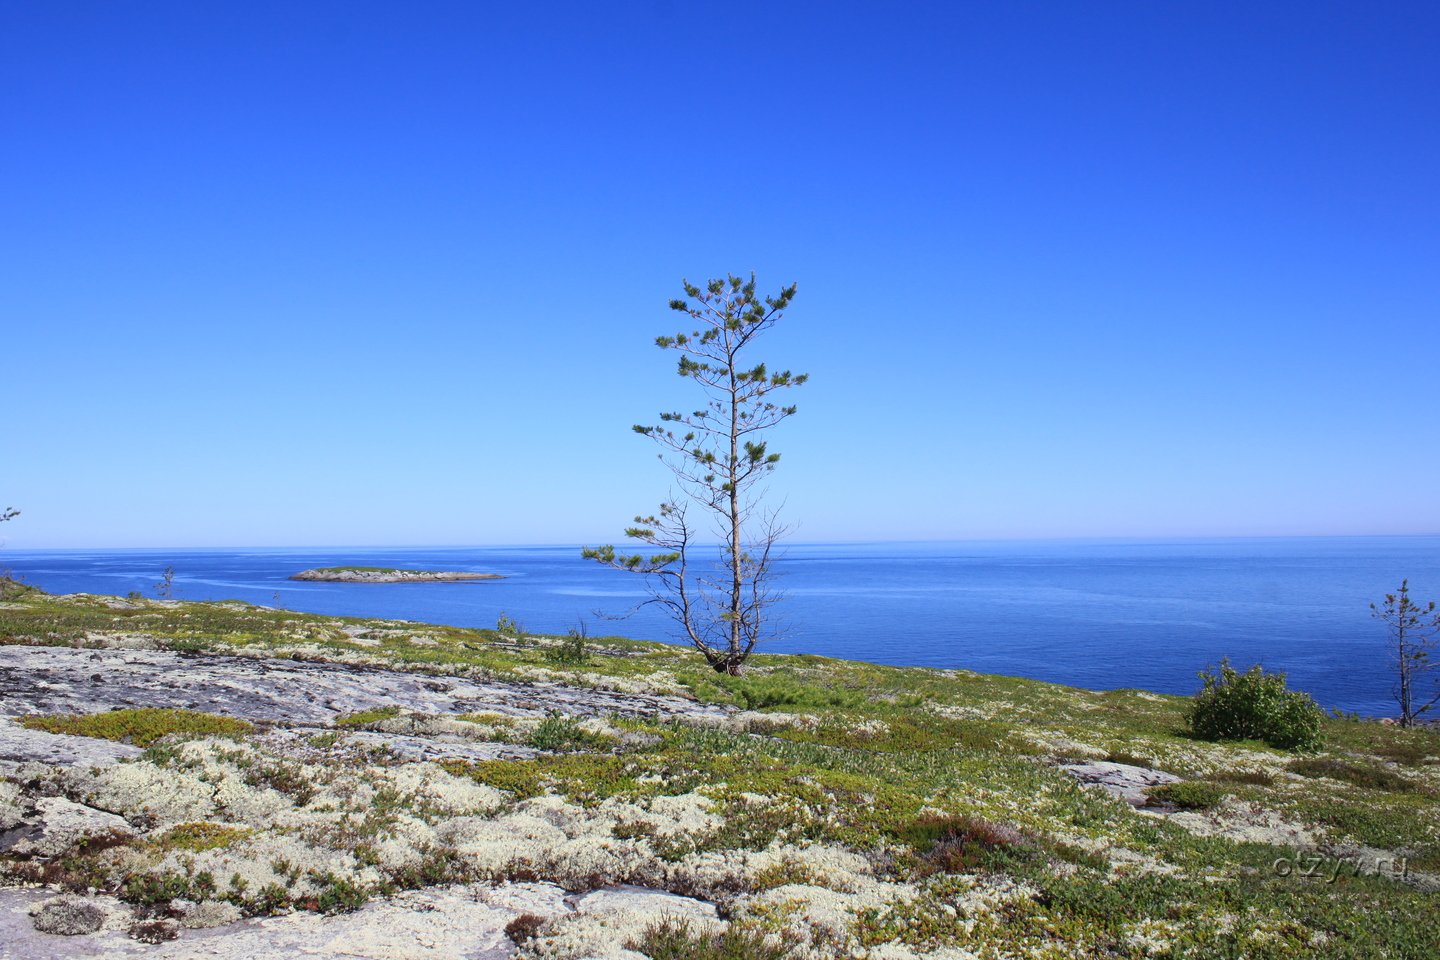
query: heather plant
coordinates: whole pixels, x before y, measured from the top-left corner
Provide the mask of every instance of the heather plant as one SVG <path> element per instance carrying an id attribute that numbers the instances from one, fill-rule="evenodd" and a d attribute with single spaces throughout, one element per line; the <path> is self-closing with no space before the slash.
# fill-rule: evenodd
<path id="1" fill-rule="evenodd" d="M 1258 740 L 1278 749 L 1314 750 L 1320 744 L 1323 712 L 1307 693 L 1286 690 L 1286 678 L 1284 673 L 1266 673 L 1258 663 L 1243 674 L 1231 667 L 1227 658 L 1222 660 L 1217 672 L 1202 671 L 1199 675 L 1203 685 L 1187 710 L 1186 719 L 1192 733 L 1203 740 Z"/>

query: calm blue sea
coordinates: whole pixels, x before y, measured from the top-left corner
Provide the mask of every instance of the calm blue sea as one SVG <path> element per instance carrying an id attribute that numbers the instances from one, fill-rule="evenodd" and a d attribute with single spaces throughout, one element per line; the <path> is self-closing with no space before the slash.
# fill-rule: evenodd
<path id="1" fill-rule="evenodd" d="M 1323 705 L 1377 716 L 1393 713 L 1386 636 L 1367 608 L 1407 577 L 1420 598 L 1440 598 L 1440 537 L 1376 537 L 1074 542 L 910 543 L 791 545 L 782 564 L 786 634 L 767 648 L 775 652 L 806 652 L 892 664 L 954 667 L 1031 677 L 1096 689 L 1135 687 L 1183 694 L 1196 689 L 1195 672 L 1226 655 L 1241 666 L 1255 662 L 1289 673 L 1292 686 L 1310 691 Z M 646 596 L 630 576 L 581 561 L 576 547 L 65 551 L 2 552 L 0 566 L 51 592 L 152 593 L 167 563 L 176 569 L 176 595 L 183 599 L 238 599 L 316 613 L 390 617 L 467 626 L 492 626 L 503 611 L 536 632 L 563 632 L 585 618 L 591 635 L 614 633 L 649 639 L 673 639 L 673 630 L 653 607 L 617 623 L 604 622 L 596 613 L 622 614 Z M 300 583 L 285 579 L 303 568 L 343 564 L 496 572 L 508 579 L 477 583 L 384 585 Z"/>

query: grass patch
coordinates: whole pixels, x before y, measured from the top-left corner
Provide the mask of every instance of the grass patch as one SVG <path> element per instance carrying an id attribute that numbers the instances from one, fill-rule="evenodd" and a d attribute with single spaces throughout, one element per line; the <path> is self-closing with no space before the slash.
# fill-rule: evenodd
<path id="1" fill-rule="evenodd" d="M 1335 758 L 1306 758 L 1291 762 L 1286 768 L 1290 771 L 1309 778 L 1326 778 L 1343 782 L 1363 788 L 1391 792 L 1413 792 L 1418 786 L 1412 781 L 1378 765 L 1357 763 Z"/>
<path id="2" fill-rule="evenodd" d="M 613 738 L 583 729 L 581 720 L 553 712 L 540 722 L 525 740 L 526 745 L 549 752 L 562 752 L 606 749 L 614 743 Z"/>
<path id="3" fill-rule="evenodd" d="M 394 706 L 377 707 L 338 716 L 334 721 L 335 726 L 358 728 L 400 716 L 401 708 Z"/>
<path id="4" fill-rule="evenodd" d="M 246 721 L 203 712 L 166 708 L 117 709 L 106 713 L 73 715 L 27 716 L 20 721 L 25 728 L 52 733 L 76 735 L 129 743 L 142 747 L 148 747 L 164 737 L 173 734 L 201 736 L 242 736 L 255 730 L 253 725 Z"/>

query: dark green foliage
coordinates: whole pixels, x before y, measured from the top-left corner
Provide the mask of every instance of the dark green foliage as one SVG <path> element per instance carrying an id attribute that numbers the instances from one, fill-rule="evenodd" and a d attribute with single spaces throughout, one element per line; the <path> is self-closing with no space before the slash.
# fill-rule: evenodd
<path id="1" fill-rule="evenodd" d="M 1280 749 L 1315 749 L 1320 743 L 1323 712 L 1307 693 L 1287 691 L 1284 673 L 1266 674 L 1258 663 L 1242 674 L 1231 667 L 1227 659 L 1221 662 L 1218 673 L 1200 672 L 1203 688 L 1196 694 L 1186 716 L 1192 734 L 1204 740 L 1258 740 Z"/>
<path id="2" fill-rule="evenodd" d="M 1176 807 L 1183 810 L 1208 809 L 1215 807 L 1227 796 L 1227 792 L 1221 787 L 1215 784 L 1196 781 L 1183 781 L 1150 788 L 1145 791 L 1152 802 Z"/>
<path id="3" fill-rule="evenodd" d="M 788 952 L 782 944 L 768 944 L 762 932 L 743 929 L 733 923 L 723 933 L 707 934 L 696 930 L 686 921 L 668 920 L 650 927 L 637 939 L 628 944 L 629 948 L 641 952 L 653 960 L 783 960 Z"/>
<path id="4" fill-rule="evenodd" d="M 748 677 L 727 677 L 720 681 L 721 685 L 733 695 L 737 704 L 748 710 L 760 710 L 772 707 L 795 706 L 830 707 L 860 705 L 864 698 L 852 691 L 839 688 L 819 689 L 812 685 L 801 684 L 783 675 L 769 675 Z"/>
<path id="5" fill-rule="evenodd" d="M 327 872 L 322 878 L 323 886 L 317 900 L 317 906 L 320 912 L 331 914 L 352 912 L 362 907 L 368 897 L 367 892 L 361 887 L 345 878 Z"/>
<path id="6" fill-rule="evenodd" d="M 1286 769 L 1303 776 L 1314 778 L 1329 778 L 1365 788 L 1393 792 L 1411 792 L 1418 788 L 1414 782 L 1385 768 L 1371 764 L 1362 764 L 1334 758 L 1307 758 L 1291 762 Z"/>

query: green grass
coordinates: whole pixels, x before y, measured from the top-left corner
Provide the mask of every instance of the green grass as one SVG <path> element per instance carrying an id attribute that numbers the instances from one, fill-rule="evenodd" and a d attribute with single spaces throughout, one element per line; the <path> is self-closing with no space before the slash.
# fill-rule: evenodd
<path id="1" fill-rule="evenodd" d="M 36 715 L 24 717 L 21 722 L 27 728 L 51 733 L 76 735 L 129 743 L 147 748 L 163 737 L 174 734 L 204 736 L 237 736 L 252 732 L 253 726 L 246 721 L 202 712 L 167 708 L 117 709 L 106 713 L 71 715 Z"/>
<path id="2" fill-rule="evenodd" d="M 400 707 L 390 706 L 372 708 L 339 716 L 334 721 L 335 725 L 343 727 L 353 727 L 358 728 L 377 723 L 381 721 L 398 717 L 401 712 Z"/>

